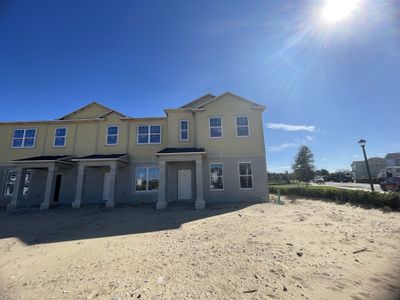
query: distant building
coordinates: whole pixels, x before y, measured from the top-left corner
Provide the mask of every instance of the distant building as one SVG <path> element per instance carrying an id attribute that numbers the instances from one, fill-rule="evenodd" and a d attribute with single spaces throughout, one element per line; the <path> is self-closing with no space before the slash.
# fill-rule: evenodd
<path id="1" fill-rule="evenodd" d="M 388 166 L 388 164 L 386 160 L 382 158 L 374 157 L 368 159 L 369 166 L 371 174 L 371 177 L 376 178 L 379 172 L 383 169 Z M 351 165 L 354 176 L 356 180 L 363 179 L 368 179 L 368 174 L 366 166 L 365 161 L 354 161 Z"/>
<path id="2" fill-rule="evenodd" d="M 385 160 L 387 161 L 388 166 L 400 166 L 400 152 L 396 153 L 389 153 L 385 156 Z"/>

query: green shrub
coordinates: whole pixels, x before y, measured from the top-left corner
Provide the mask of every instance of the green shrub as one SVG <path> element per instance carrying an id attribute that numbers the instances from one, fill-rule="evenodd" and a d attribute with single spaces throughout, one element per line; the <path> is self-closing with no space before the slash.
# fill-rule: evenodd
<path id="1" fill-rule="evenodd" d="M 276 193 L 279 191 L 281 195 L 295 195 L 310 198 L 318 198 L 322 200 L 329 200 L 341 203 L 348 203 L 358 205 L 364 205 L 372 207 L 381 208 L 385 206 L 389 207 L 394 211 L 400 211 L 400 193 L 385 193 L 371 192 L 356 190 L 350 190 L 334 188 L 318 187 L 282 187 L 272 186 L 269 188 L 271 193 Z"/>

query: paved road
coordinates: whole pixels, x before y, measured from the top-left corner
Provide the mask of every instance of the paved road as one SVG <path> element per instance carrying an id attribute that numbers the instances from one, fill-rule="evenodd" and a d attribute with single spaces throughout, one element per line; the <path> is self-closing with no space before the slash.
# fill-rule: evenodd
<path id="1" fill-rule="evenodd" d="M 346 189 L 358 190 L 371 191 L 370 184 L 362 183 L 351 183 L 331 182 L 327 182 L 323 185 L 328 186 L 329 186 Z M 383 192 L 378 184 L 374 184 L 375 191 L 379 192 Z M 318 184 L 314 184 L 312 185 L 316 185 Z"/>

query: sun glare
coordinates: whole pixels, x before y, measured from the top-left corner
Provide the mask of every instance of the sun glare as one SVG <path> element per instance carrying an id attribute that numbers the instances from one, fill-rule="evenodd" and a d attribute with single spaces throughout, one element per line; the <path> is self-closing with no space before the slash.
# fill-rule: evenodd
<path id="1" fill-rule="evenodd" d="M 335 23 L 349 17 L 359 4 L 360 0 L 327 0 L 324 7 L 322 13 L 322 19 L 329 23 Z"/>

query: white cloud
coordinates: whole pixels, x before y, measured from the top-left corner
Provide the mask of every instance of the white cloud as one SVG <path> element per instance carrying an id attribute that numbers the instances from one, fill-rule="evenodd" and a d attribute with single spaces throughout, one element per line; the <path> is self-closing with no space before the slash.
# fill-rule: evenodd
<path id="1" fill-rule="evenodd" d="M 307 135 L 306 138 L 307 141 L 312 141 L 316 138 L 313 136 L 312 136 Z"/>
<path id="2" fill-rule="evenodd" d="M 321 162 L 325 162 L 329 160 L 326 158 L 321 158 L 320 160 Z"/>
<path id="3" fill-rule="evenodd" d="M 287 165 L 268 165 L 267 168 L 268 168 L 268 172 L 278 172 L 276 173 L 282 172 L 289 171 L 291 170 L 291 166 Z"/>
<path id="4" fill-rule="evenodd" d="M 274 129 L 288 131 L 303 131 L 314 132 L 316 129 L 316 127 L 312 125 L 294 125 L 278 123 L 267 123 L 266 126 L 270 129 Z"/>
<path id="5" fill-rule="evenodd" d="M 281 151 L 288 148 L 296 147 L 299 145 L 295 143 L 284 143 L 279 145 L 273 146 L 266 147 L 269 152 L 276 152 Z"/>

